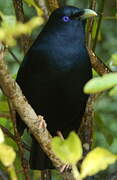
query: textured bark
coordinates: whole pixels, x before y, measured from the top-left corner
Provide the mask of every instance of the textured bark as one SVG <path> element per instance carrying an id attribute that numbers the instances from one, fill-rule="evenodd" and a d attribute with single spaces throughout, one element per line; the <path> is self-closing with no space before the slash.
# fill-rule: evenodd
<path id="1" fill-rule="evenodd" d="M 112 71 L 97 57 L 92 50 L 87 48 L 88 50 L 88 51 L 90 58 L 92 66 L 93 69 L 94 67 L 94 69 L 99 75 L 103 75 L 108 73 Z"/>
<path id="2" fill-rule="evenodd" d="M 13 0 L 13 3 L 14 7 L 17 20 L 21 22 L 25 22 L 25 18 L 23 8 L 23 4 L 22 0 Z M 24 52 L 25 54 L 27 51 L 30 46 L 30 40 L 28 36 L 29 35 L 22 35 L 19 40 L 20 40 L 20 44 L 22 49 Z"/>
<path id="3" fill-rule="evenodd" d="M 57 8 L 59 8 L 59 4 L 58 0 L 48 0 L 49 8 L 51 12 L 55 10 Z"/>

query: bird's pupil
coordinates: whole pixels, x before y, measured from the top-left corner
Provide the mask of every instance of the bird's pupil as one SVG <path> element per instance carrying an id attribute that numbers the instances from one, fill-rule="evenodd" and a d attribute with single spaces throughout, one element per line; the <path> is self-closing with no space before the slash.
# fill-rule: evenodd
<path id="1" fill-rule="evenodd" d="M 70 18 L 67 16 L 63 16 L 63 20 L 64 22 L 68 22 Z"/>

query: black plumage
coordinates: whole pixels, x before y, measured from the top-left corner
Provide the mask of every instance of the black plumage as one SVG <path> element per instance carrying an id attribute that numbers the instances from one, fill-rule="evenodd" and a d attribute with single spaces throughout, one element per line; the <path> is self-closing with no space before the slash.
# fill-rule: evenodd
<path id="1" fill-rule="evenodd" d="M 85 42 L 85 19 L 82 18 L 87 14 L 85 10 L 69 6 L 57 9 L 53 12 L 44 28 L 35 41 L 24 58 L 23 62 L 20 67 L 17 77 L 17 81 L 21 88 L 28 101 L 34 109 L 38 115 L 43 115 L 47 123 L 47 128 L 54 137 L 59 129 L 65 138 L 71 130 L 77 131 L 80 125 L 81 121 L 85 108 L 88 96 L 83 93 L 83 87 L 86 82 L 91 78 L 92 74 L 90 60 L 86 49 Z M 30 160 L 30 164 L 32 169 L 40 169 L 40 170 L 53 168 L 52 164 L 40 147 L 32 135 L 32 143 Z M 22 135 L 25 125 L 17 113 L 17 125 L 19 133 Z"/>

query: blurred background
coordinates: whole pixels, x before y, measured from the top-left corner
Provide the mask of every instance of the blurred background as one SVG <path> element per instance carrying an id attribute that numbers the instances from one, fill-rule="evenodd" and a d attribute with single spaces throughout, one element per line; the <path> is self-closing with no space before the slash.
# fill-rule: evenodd
<path id="1" fill-rule="evenodd" d="M 107 91 L 100 95 L 95 103 L 94 110 L 94 117 L 93 121 L 94 127 L 93 126 L 94 131 L 93 136 L 93 147 L 97 146 L 101 146 L 106 148 L 112 152 L 117 154 L 117 96 L 109 96 Z M 96 11 L 100 16 L 101 9 L 104 4 L 103 16 L 101 20 L 101 24 L 99 30 L 95 51 L 96 55 L 113 71 L 117 71 L 117 65 L 115 61 L 117 62 L 117 22 L 116 5 L 116 1 L 104 0 L 96 0 Z M 10 48 L 5 57 L 9 68 L 9 70 L 14 78 L 16 77 L 19 66 L 23 59 L 24 53 L 18 41 L 17 45 Z M 9 129 L 9 131 L 13 133 L 13 127 L 9 115 L 9 109 L 7 101 L 7 98 L 3 95 L 0 89 L 0 124 Z M 7 15 L 15 15 L 14 7 L 12 0 L 0 0 L 0 11 Z M 89 8 L 91 1 L 87 0 L 60 0 L 60 6 L 67 5 L 71 5 L 82 8 Z M 19 180 L 24 180 L 22 173 L 18 170 L 21 169 L 21 165 L 18 154 L 18 149 L 16 143 L 10 138 L 6 136 L 6 141 L 9 145 L 13 146 L 17 154 L 17 157 L 15 162 L 16 170 L 17 171 Z M 25 17 L 26 21 L 37 15 L 35 10 L 33 7 L 29 6 L 24 2 L 23 3 Z M 115 173 L 117 169 L 117 163 L 111 166 L 103 173 L 102 177 Z M 43 27 L 43 25 L 33 31 L 30 38 L 31 43 L 35 40 L 37 36 Z M 98 16 L 94 21 L 92 37 L 94 41 L 98 20 Z M 35 171 L 35 173 L 31 172 L 30 171 L 32 179 L 37 180 L 39 176 L 39 172 Z M 25 142 L 27 142 L 30 146 L 30 138 L 26 131 L 23 137 Z M 61 178 L 55 170 L 53 173 L 53 179 L 57 180 Z M 27 160 L 29 156 L 29 151 L 25 152 Z M 0 162 L 0 168 L 4 169 L 3 165 Z M 94 72 L 94 76 L 97 76 L 96 72 Z M 2 114 L 6 114 L 5 118 Z M 16 58 L 13 58 L 15 54 Z M 105 177 L 101 179 L 106 179 Z M 18 63 L 16 60 L 17 57 Z"/>

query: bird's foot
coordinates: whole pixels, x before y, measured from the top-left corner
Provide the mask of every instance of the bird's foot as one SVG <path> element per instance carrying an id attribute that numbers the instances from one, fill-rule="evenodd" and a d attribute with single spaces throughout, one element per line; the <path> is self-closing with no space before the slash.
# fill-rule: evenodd
<path id="1" fill-rule="evenodd" d="M 66 164 L 62 166 L 60 170 L 61 174 L 62 173 L 69 170 L 67 169 L 70 169 L 70 165 L 68 164 Z"/>
<path id="2" fill-rule="evenodd" d="M 44 117 L 39 115 L 38 117 L 39 119 L 39 129 L 43 129 L 41 128 L 46 129 L 47 125 L 44 119 Z"/>
<path id="3" fill-rule="evenodd" d="M 61 132 L 59 131 L 57 131 L 57 135 L 63 140 L 64 140 L 64 138 Z"/>

